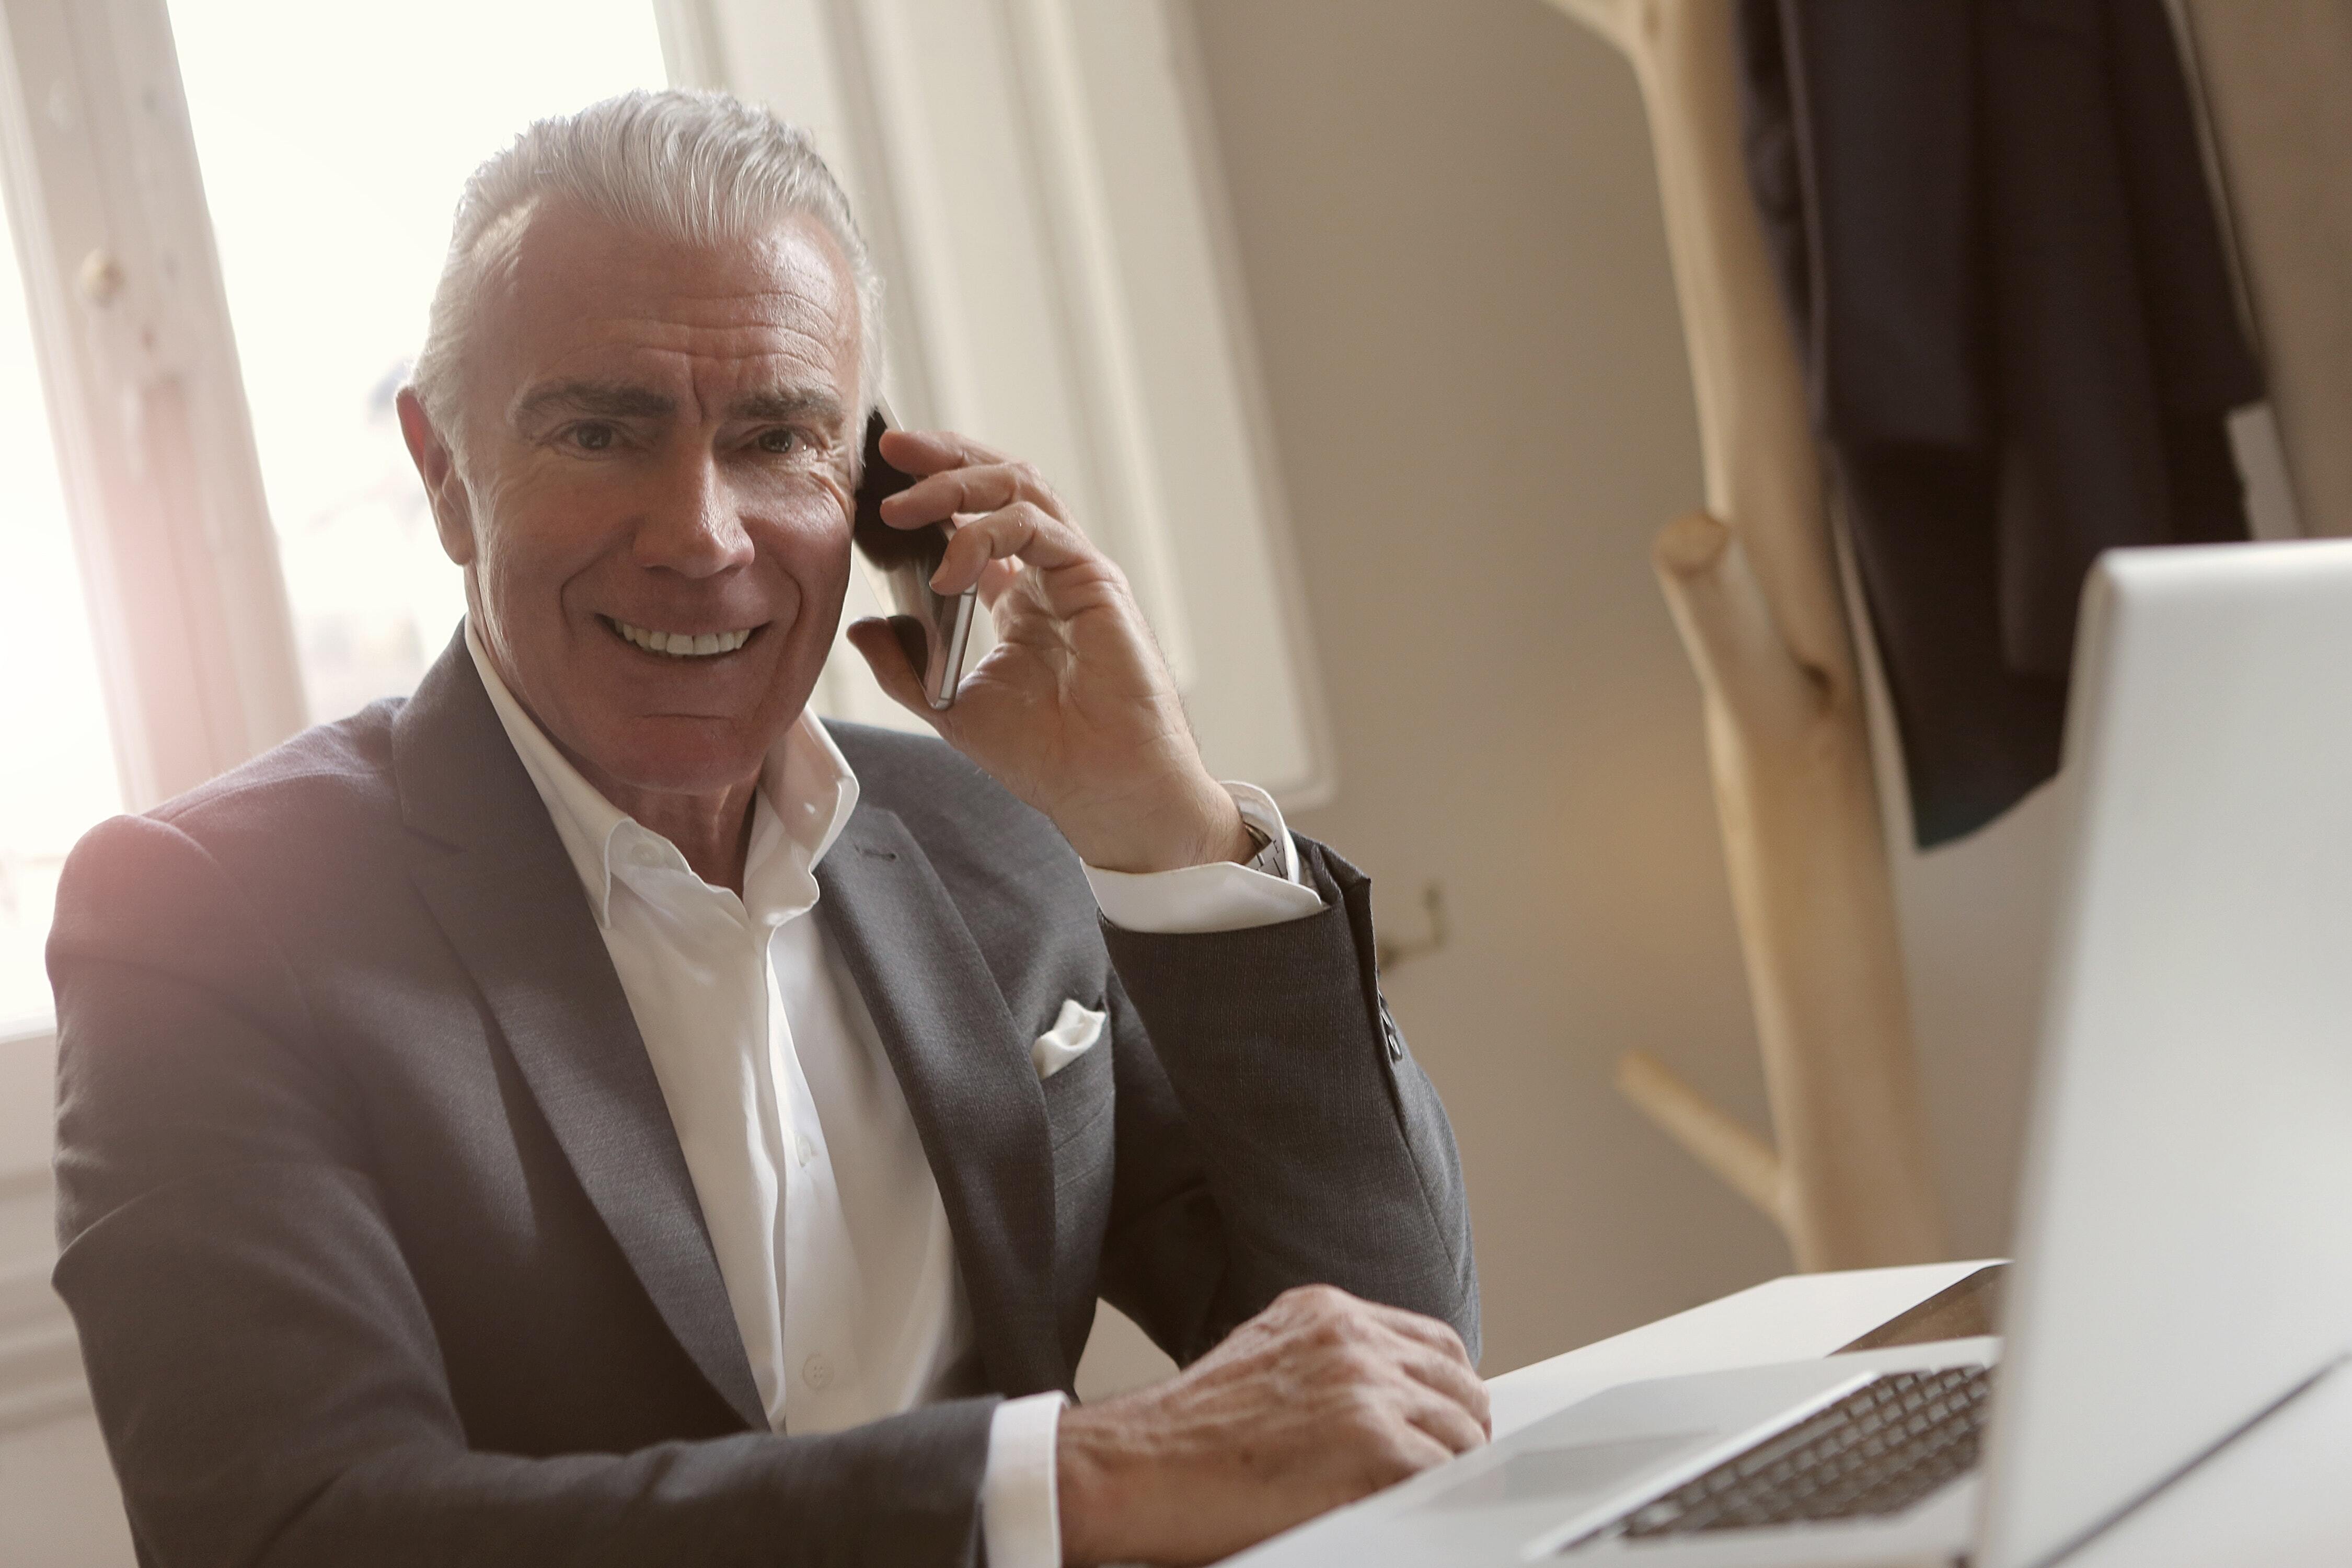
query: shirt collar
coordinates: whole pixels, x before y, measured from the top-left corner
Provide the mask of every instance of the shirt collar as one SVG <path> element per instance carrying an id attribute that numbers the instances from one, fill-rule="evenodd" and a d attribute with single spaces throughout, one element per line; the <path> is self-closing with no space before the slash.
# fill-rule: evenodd
<path id="1" fill-rule="evenodd" d="M 744 877 L 746 910 L 772 922 L 805 910 L 816 901 L 814 870 L 845 826 L 858 800 L 859 784 L 845 758 L 816 716 L 805 708 L 770 750 L 762 763 Z M 615 807 L 579 773 L 513 695 L 490 662 L 468 618 L 463 630 L 467 649 L 509 741 L 547 808 L 601 926 L 609 926 L 614 880 L 629 877 L 621 858 L 624 850 L 648 844 L 667 847 L 679 870 L 685 864 L 670 842 Z"/>

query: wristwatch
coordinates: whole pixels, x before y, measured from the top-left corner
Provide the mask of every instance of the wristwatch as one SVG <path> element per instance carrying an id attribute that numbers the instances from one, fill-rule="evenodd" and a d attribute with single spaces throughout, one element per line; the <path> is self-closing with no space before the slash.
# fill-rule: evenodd
<path id="1" fill-rule="evenodd" d="M 1285 847 L 1280 841 L 1268 836 L 1245 817 L 1243 824 L 1258 847 L 1253 856 L 1244 863 L 1246 868 L 1277 878 L 1287 879 Z"/>

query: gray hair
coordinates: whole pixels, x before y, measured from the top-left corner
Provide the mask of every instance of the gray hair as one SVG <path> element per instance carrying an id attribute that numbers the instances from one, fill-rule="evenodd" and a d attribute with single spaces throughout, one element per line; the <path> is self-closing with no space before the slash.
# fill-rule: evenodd
<path id="1" fill-rule="evenodd" d="M 543 197 L 564 198 L 616 225 L 688 243 L 713 245 L 756 237 L 789 215 L 805 215 L 821 224 L 844 251 L 855 282 L 861 316 L 860 397 L 869 410 L 880 398 L 883 336 L 880 281 L 841 188 L 804 132 L 770 112 L 721 92 L 671 90 L 634 92 L 598 102 L 571 115 L 538 121 L 471 174 L 457 205 L 450 243 L 411 381 L 441 437 L 458 451 L 459 359 L 493 237 L 512 229 Z M 850 435 L 854 468 L 863 418 Z"/>

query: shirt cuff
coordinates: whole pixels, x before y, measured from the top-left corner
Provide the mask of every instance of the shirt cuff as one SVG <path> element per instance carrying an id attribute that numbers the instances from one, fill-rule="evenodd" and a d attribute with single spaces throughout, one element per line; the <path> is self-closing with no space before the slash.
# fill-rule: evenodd
<path id="1" fill-rule="evenodd" d="M 1002 1401 L 993 1411 L 981 1493 L 982 1541 L 990 1568 L 1061 1568 L 1056 1479 L 1056 1448 L 1059 1415 L 1067 1397 L 1057 1391 Z"/>
<path id="2" fill-rule="evenodd" d="M 1285 922 L 1318 913 L 1325 908 L 1321 896 L 1302 882 L 1297 847 L 1273 798 L 1254 785 L 1228 781 L 1223 785 L 1235 801 L 1246 823 L 1281 847 L 1284 876 L 1270 875 L 1234 862 L 1221 862 L 1142 875 L 1085 868 L 1103 917 L 1124 930 L 1152 934 L 1192 934 L 1236 931 Z"/>

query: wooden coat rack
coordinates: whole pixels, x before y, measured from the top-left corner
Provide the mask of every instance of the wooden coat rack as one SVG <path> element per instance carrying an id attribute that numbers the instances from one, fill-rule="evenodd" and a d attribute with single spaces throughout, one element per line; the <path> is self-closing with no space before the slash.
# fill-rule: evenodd
<path id="1" fill-rule="evenodd" d="M 1796 350 L 1741 159 L 1732 0 L 1551 0 L 1626 54 L 1643 92 L 1654 148 L 1671 259 L 1691 363 L 1704 458 L 1706 510 L 1667 523 L 1653 549 L 1660 582 L 1701 684 L 1713 775 L 1774 1127 L 1770 1145 L 1639 1051 L 1620 1062 L 1618 1086 L 1698 1160 L 1778 1221 L 1804 1270 L 1882 1266 L 1940 1258 L 1945 1240 L 1916 1072 L 1895 906 L 1855 658 Z"/>
<path id="2" fill-rule="evenodd" d="M 2284 458 L 2302 528 L 2312 534 L 2352 535 L 2352 181 L 2346 178 L 2343 148 L 2352 143 L 2352 3 L 2343 0 L 2186 0 L 2200 81 Z"/>

